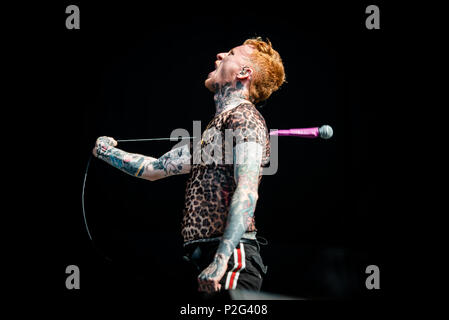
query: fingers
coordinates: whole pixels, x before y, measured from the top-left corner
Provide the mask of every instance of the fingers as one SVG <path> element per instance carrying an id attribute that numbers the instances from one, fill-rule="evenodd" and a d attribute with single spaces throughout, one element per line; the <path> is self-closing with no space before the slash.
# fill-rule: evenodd
<path id="1" fill-rule="evenodd" d="M 203 292 L 211 293 L 220 291 L 221 289 L 221 285 L 218 280 L 208 279 L 202 279 L 198 278 L 198 291 Z"/>
<path id="2" fill-rule="evenodd" d="M 112 146 L 117 146 L 118 142 L 113 138 L 112 137 L 102 136 L 97 139 L 96 143 L 97 147 L 99 143 L 103 143 Z"/>
<path id="3" fill-rule="evenodd" d="M 107 149 L 107 146 L 112 146 L 114 147 L 118 145 L 118 143 L 114 138 L 105 136 L 103 136 L 98 138 L 97 138 L 94 149 L 93 148 L 92 152 L 95 157 L 98 157 L 100 150 L 101 149 Z"/>

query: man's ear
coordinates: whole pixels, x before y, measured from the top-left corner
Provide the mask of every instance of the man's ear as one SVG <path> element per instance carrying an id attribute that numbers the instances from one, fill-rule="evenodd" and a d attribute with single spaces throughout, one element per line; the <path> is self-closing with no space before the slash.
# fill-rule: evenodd
<path id="1" fill-rule="evenodd" d="M 250 79 L 253 74 L 253 69 L 250 67 L 243 67 L 241 71 L 236 75 L 237 79 L 240 80 Z"/>

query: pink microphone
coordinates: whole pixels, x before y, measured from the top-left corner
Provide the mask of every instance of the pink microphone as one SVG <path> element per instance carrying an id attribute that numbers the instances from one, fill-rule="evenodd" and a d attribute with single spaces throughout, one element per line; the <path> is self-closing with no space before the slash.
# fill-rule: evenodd
<path id="1" fill-rule="evenodd" d="M 324 139 L 328 139 L 332 137 L 333 133 L 333 129 L 328 125 L 324 125 L 320 127 L 304 128 L 287 129 L 279 130 L 274 130 L 270 131 L 270 135 L 285 136 L 293 136 L 305 138 L 317 138 L 319 137 Z"/>

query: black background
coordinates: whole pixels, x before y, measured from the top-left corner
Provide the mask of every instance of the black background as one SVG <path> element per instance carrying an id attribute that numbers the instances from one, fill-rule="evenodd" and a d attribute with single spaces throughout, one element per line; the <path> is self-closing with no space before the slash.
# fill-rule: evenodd
<path id="1" fill-rule="evenodd" d="M 45 143 L 37 147 L 43 175 L 33 180 L 48 183 L 45 191 L 33 185 L 35 207 L 46 214 L 39 219 L 38 237 L 46 240 L 36 251 L 45 270 L 44 282 L 48 291 L 69 301 L 75 296 L 96 297 L 109 294 L 119 297 L 139 292 L 156 304 L 172 297 L 184 298 L 176 283 L 182 277 L 180 224 L 186 176 L 172 177 L 155 182 L 135 179 L 95 159 L 91 162 L 85 192 L 87 220 L 99 251 L 92 246 L 84 226 L 81 203 L 81 195 L 86 165 L 97 136 L 105 135 L 120 139 L 167 137 L 174 128 L 184 128 L 192 133 L 192 120 L 201 120 L 203 130 L 215 112 L 212 95 L 204 86 L 204 80 L 213 67 L 216 54 L 239 45 L 248 38 L 256 36 L 268 37 L 283 59 L 288 82 L 270 98 L 261 111 L 269 128 L 300 128 L 330 124 L 335 131 L 331 140 L 315 140 L 279 137 L 279 169 L 275 175 L 263 177 L 255 218 L 260 235 L 268 239 L 269 244 L 262 247 L 262 255 L 269 269 L 263 291 L 305 298 L 358 298 L 375 299 L 388 295 L 389 265 L 385 254 L 388 213 L 379 193 L 379 186 L 382 182 L 382 138 L 375 133 L 382 124 L 382 107 L 387 103 L 385 83 L 388 79 L 389 11 L 381 9 L 381 30 L 365 29 L 365 3 L 289 7 L 241 9 L 222 14 L 227 4 L 220 4 L 214 13 L 206 13 L 192 6 L 159 8 L 132 4 L 105 4 L 96 6 L 83 2 L 78 4 L 81 12 L 81 30 L 65 29 L 65 8 L 69 3 L 49 8 L 45 32 L 37 49 L 42 60 L 34 77 L 46 87 L 38 92 L 48 100 L 43 106 L 29 106 L 32 119 L 31 127 Z M 164 141 L 120 144 L 124 150 L 157 157 L 169 150 L 175 143 Z M 65 267 L 71 264 L 79 266 L 81 273 L 81 291 L 65 289 Z M 381 269 L 381 290 L 367 290 L 365 268 L 373 263 Z"/>

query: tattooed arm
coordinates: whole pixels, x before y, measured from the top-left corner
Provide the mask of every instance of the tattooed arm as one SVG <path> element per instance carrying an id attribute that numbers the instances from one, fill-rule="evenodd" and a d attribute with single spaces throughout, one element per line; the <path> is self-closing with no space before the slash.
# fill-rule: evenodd
<path id="1" fill-rule="evenodd" d="M 124 172 L 133 176 L 153 181 L 172 175 L 183 174 L 190 172 L 191 166 L 190 161 L 191 157 L 188 144 L 183 146 L 169 151 L 158 159 L 146 156 L 126 152 L 117 148 L 117 141 L 109 137 L 101 137 L 97 139 L 93 153 L 97 158 L 101 159 Z"/>
<path id="2" fill-rule="evenodd" d="M 259 174 L 262 158 L 262 146 L 255 142 L 244 142 L 236 146 L 234 153 L 234 175 L 237 186 L 232 198 L 224 234 L 221 240 L 213 261 L 198 277 L 199 286 L 199 290 L 210 292 L 219 291 L 221 287 L 219 283 L 226 271 L 228 261 L 238 243 L 245 232 L 253 216 L 258 196 L 258 184 Z"/>

